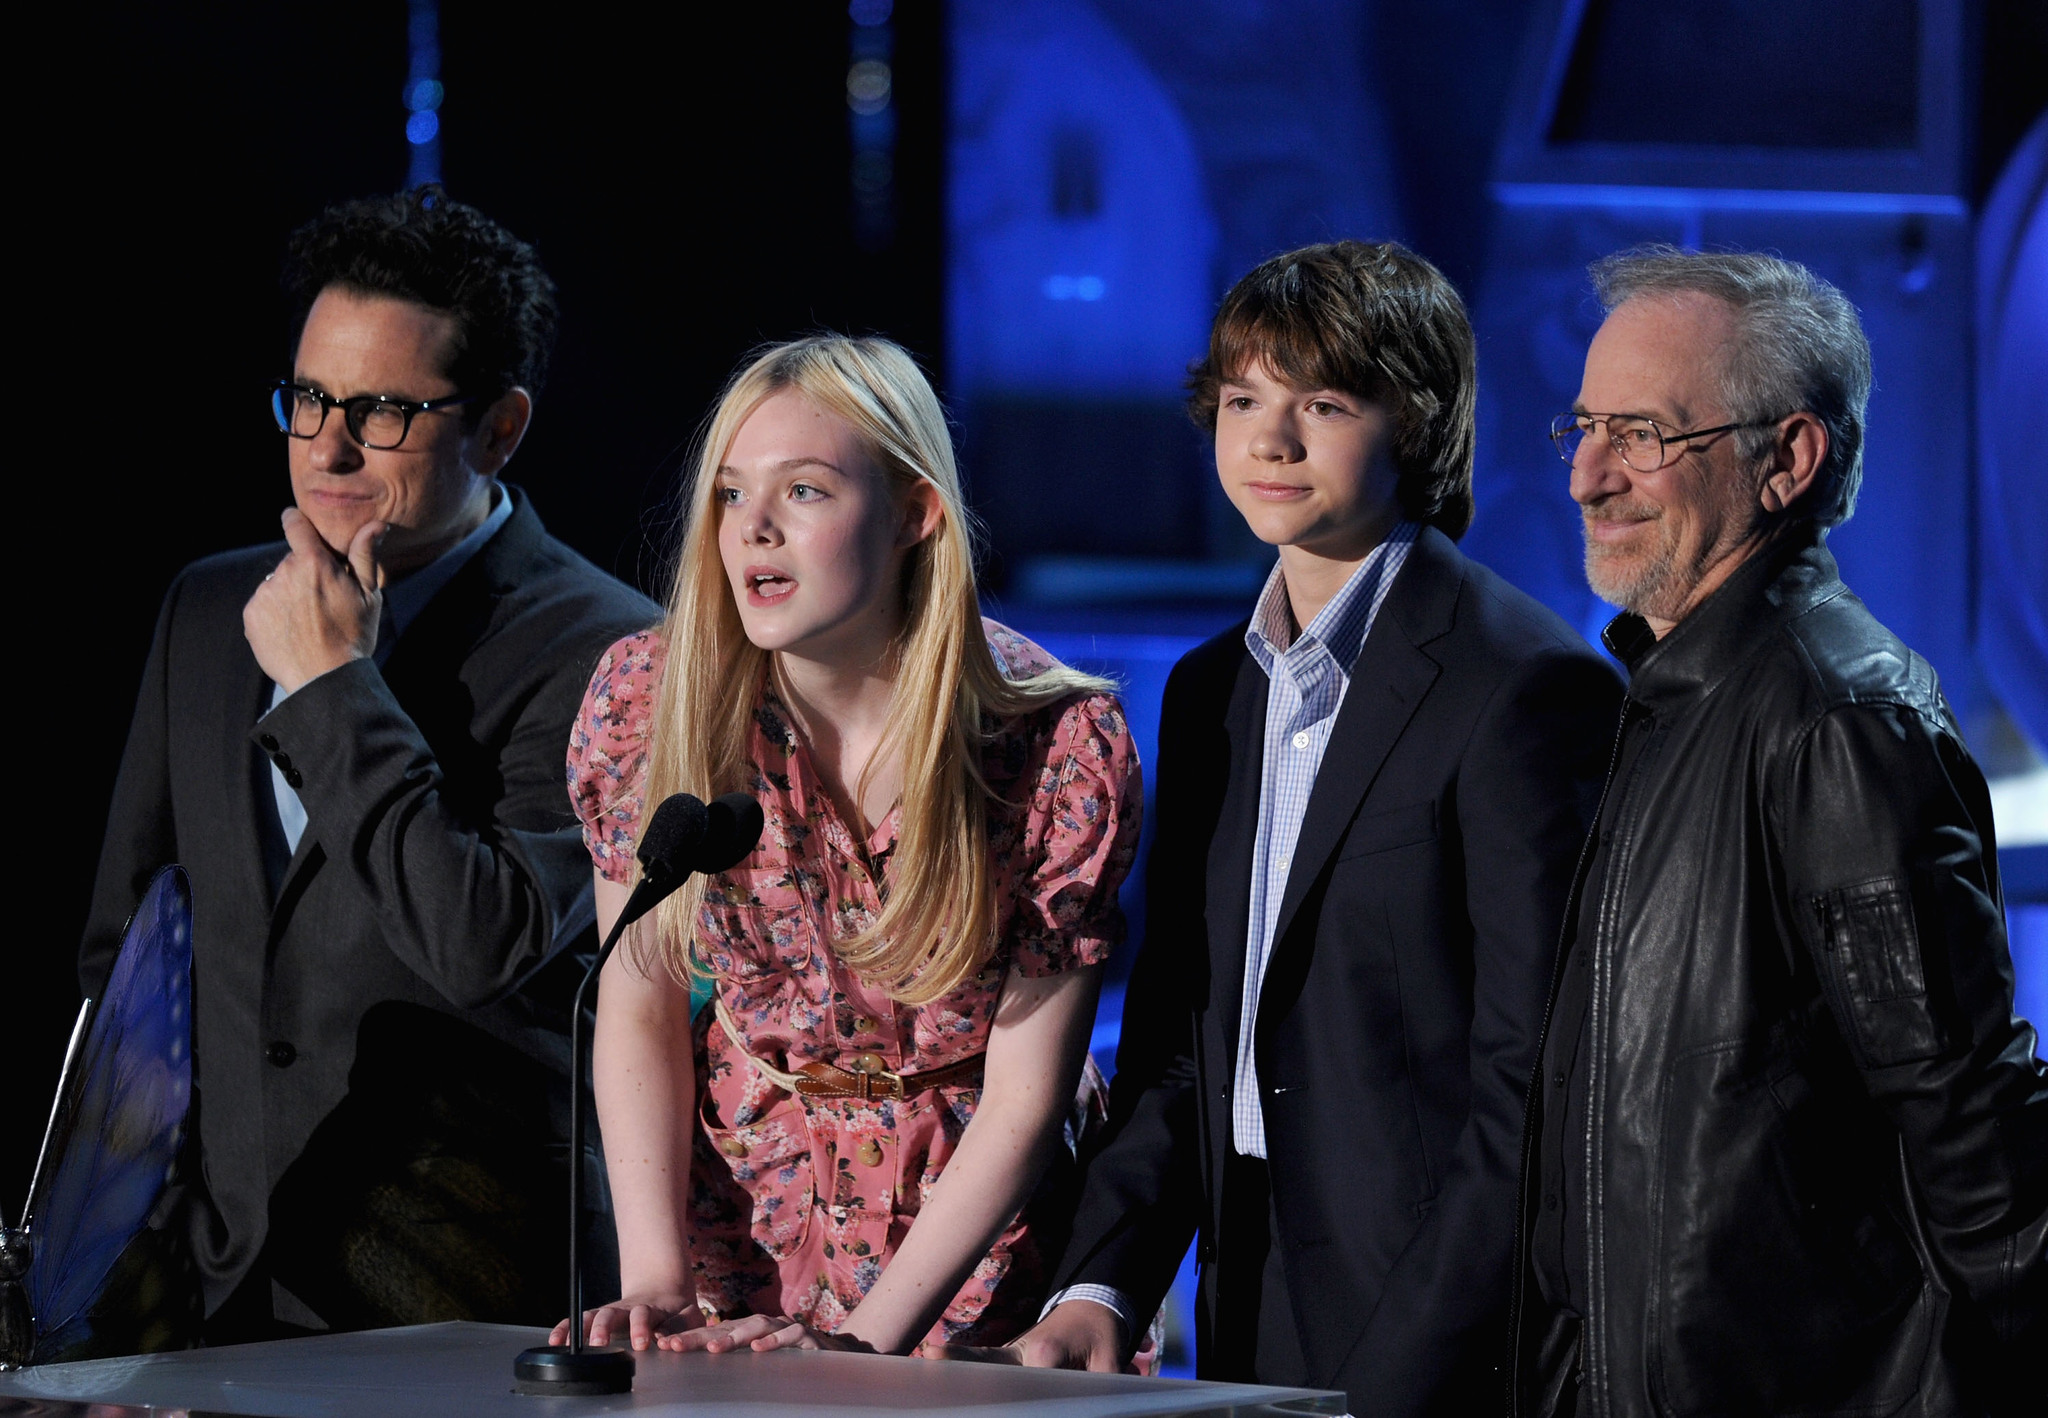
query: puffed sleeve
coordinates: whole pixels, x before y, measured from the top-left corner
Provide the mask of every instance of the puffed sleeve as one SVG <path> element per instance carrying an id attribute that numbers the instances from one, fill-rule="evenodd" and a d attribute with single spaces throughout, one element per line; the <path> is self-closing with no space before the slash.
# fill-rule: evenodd
<path id="1" fill-rule="evenodd" d="M 1026 679 L 1051 669 L 1058 662 L 1034 642 L 992 618 L 984 617 L 982 622 L 989 649 L 1000 671 L 1006 678 L 1014 680 Z"/>
<path id="2" fill-rule="evenodd" d="M 1019 897 L 1009 931 L 1012 964 L 1023 976 L 1036 977 L 1103 962 L 1124 937 L 1125 923 L 1117 895 L 1137 852 L 1143 807 L 1142 781 L 1136 751 L 1121 705 L 1112 695 L 1094 695 L 1072 701 L 1059 717 L 1032 802 L 1027 837 L 1035 836 L 1042 853 L 1019 887 Z"/>
<path id="3" fill-rule="evenodd" d="M 644 796 L 648 737 L 665 659 L 665 640 L 652 629 L 623 638 L 608 648 L 598 663 L 572 727 L 567 756 L 568 789 L 573 808 L 582 825 L 584 842 L 598 872 L 607 880 L 624 885 L 631 881 L 638 827 Z"/>

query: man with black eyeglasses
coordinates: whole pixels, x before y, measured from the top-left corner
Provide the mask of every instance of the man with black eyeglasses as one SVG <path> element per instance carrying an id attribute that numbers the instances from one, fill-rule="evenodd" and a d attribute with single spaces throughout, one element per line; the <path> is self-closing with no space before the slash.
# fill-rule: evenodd
<path id="1" fill-rule="evenodd" d="M 433 187 L 334 207 L 291 237 L 286 278 L 300 315 L 291 371 L 270 396 L 289 464 L 293 504 L 282 513 L 285 542 L 208 557 L 182 571 L 164 601 L 117 783 L 79 963 L 88 995 L 104 987 L 125 921 L 155 870 L 175 861 L 190 875 L 194 915 L 194 1110 L 171 1231 L 191 1248 L 208 1342 L 454 1318 L 546 1321 L 559 1305 L 560 1212 L 565 1204 L 568 999 L 593 922 L 588 865 L 566 791 L 562 756 L 589 671 L 606 644 L 657 619 L 655 606 L 548 537 L 526 496 L 499 479 L 527 429 L 556 332 L 555 290 L 531 247 Z"/>
<path id="2" fill-rule="evenodd" d="M 1647 248 L 1600 261 L 1592 271 L 1607 317 L 1588 352 L 1579 402 L 1552 429 L 1584 518 L 1587 579 L 1622 612 L 1604 633 L 1630 680 L 1595 825 L 1572 886 L 1524 1135 L 1510 1412 L 1532 1418 L 1682 1414 L 2039 1414 L 2048 1294 L 2048 1079 L 2034 1028 L 2016 1016 L 1990 801 L 1929 664 L 1887 631 L 1844 585 L 1826 536 L 1851 516 L 1860 482 L 1871 357 L 1857 314 L 1842 293 L 1803 267 L 1768 255 Z"/>

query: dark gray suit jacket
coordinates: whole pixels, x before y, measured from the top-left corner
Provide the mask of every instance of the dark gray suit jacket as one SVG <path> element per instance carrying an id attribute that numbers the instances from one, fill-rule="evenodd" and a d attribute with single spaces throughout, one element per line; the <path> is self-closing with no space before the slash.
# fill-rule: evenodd
<path id="1" fill-rule="evenodd" d="M 1618 676 L 1557 617 L 1425 528 L 1392 586 L 1357 660 L 1307 807 L 1275 928 L 1254 1034 L 1274 1207 L 1294 1323 L 1314 1384 L 1349 1390 L 1354 1411 L 1380 1414 L 1473 1413 L 1498 1403 L 1523 1110 L 1572 869 L 1593 814 L 1621 693 Z M 1219 1185 L 1232 1141 L 1232 1097 L 1268 681 L 1244 646 L 1242 623 L 1191 652 L 1172 671 L 1163 702 L 1145 942 L 1128 989 L 1109 1122 L 1086 1169 L 1081 1207 L 1055 1284 L 1112 1284 L 1151 1314 L 1196 1231 L 1204 1259 L 1198 1357 L 1241 1337 L 1215 1334 L 1217 1236 L 1228 1212 Z"/>
<path id="2" fill-rule="evenodd" d="M 424 1083 L 482 1068 L 471 1091 L 435 1105 L 470 1132 L 550 1126 L 563 1110 L 572 947 L 593 925 L 591 870 L 566 791 L 564 761 L 569 730 L 594 663 L 611 641 L 657 620 L 658 608 L 548 536 L 526 497 L 513 489 L 514 515 L 422 610 L 380 669 L 364 659 L 313 680 L 267 714 L 270 685 L 243 636 L 242 606 L 286 550 L 281 543 L 221 554 L 185 568 L 163 603 L 120 770 L 79 963 L 88 994 L 106 980 L 125 920 L 160 865 L 182 863 L 193 886 L 195 1114 L 200 1168 L 190 1230 L 210 1312 L 249 1274 L 270 1237 L 273 1193 L 350 1091 L 352 1071 L 375 1070 L 383 1096 L 403 1097 L 406 1074 Z M 320 1184 L 362 1161 L 363 1141 L 403 1125 L 392 1117 L 356 1119 L 322 1156 Z M 274 760 L 301 796 L 310 824 L 286 862 L 269 771 Z M 321 1315 L 331 1325 L 376 1319 L 369 1313 Z M 559 1246 L 558 1215 L 546 1230 L 550 1254 Z M 441 1187 L 458 1213 L 462 1185 Z"/>

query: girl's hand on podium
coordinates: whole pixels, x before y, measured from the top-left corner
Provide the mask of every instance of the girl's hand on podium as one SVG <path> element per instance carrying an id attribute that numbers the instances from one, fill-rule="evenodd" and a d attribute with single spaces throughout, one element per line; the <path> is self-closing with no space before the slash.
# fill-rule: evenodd
<path id="1" fill-rule="evenodd" d="M 603 1346 L 624 1338 L 634 1350 L 646 1350 L 650 1345 L 705 1327 L 705 1319 L 693 1295 L 665 1292 L 634 1295 L 585 1312 L 586 1339 L 591 1346 Z M 563 1320 L 552 1330 L 549 1342 L 555 1346 L 570 1343 L 569 1321 Z M 663 1342 L 662 1347 L 676 1347 Z"/>
<path id="2" fill-rule="evenodd" d="M 874 1345 L 849 1335 L 826 1333 L 784 1316 L 756 1315 L 661 1335 L 658 1342 L 660 1348 L 678 1351 L 701 1349 L 708 1353 L 723 1353 L 745 1346 L 756 1352 L 785 1348 L 875 1353 Z"/>

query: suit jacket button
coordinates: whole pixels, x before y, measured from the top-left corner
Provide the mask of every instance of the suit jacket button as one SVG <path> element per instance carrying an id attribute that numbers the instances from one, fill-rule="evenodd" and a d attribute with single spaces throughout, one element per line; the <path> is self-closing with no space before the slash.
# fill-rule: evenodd
<path id="1" fill-rule="evenodd" d="M 264 1050 L 266 1061 L 279 1068 L 286 1068 L 293 1064 L 296 1058 L 296 1050 L 293 1044 L 288 1041 L 277 1041 L 268 1045 Z"/>
<path id="2" fill-rule="evenodd" d="M 279 742 L 275 736 L 267 732 L 259 736 L 258 743 L 267 752 L 275 752 L 279 747 Z"/>
<path id="3" fill-rule="evenodd" d="M 288 786 L 295 791 L 299 790 L 303 784 L 303 776 L 297 769 L 285 769 L 284 778 Z"/>
<path id="4" fill-rule="evenodd" d="M 273 761 L 279 770 L 289 772 L 292 767 L 292 761 L 288 753 L 278 752 L 273 754 Z"/>

